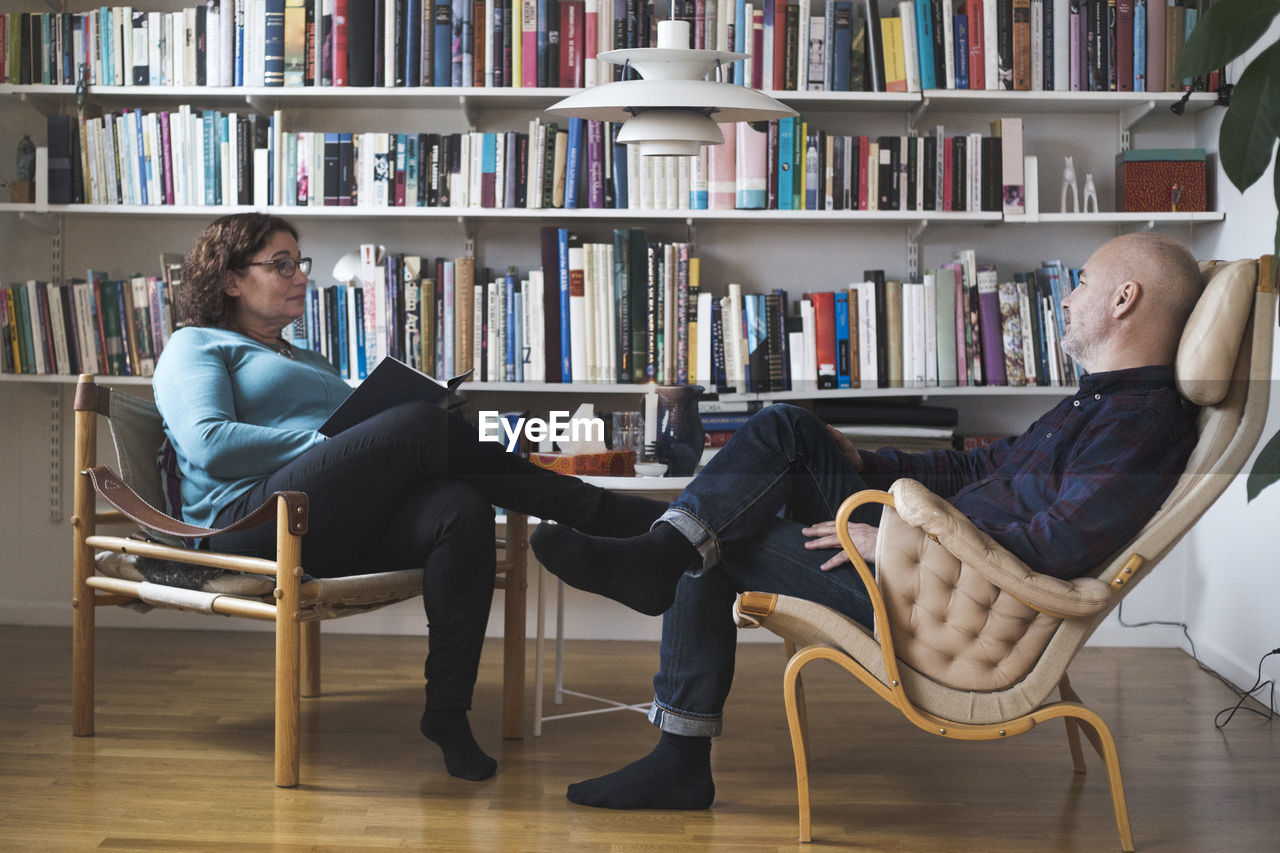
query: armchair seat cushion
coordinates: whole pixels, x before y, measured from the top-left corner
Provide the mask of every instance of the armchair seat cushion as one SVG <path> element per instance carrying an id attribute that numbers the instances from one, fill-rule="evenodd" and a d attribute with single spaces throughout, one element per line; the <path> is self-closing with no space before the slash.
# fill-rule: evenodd
<path id="1" fill-rule="evenodd" d="M 739 616 L 740 627 L 763 627 L 795 644 L 797 648 L 813 645 L 825 645 L 842 650 L 883 684 L 888 684 L 882 649 L 872 632 L 854 620 L 824 605 L 792 596 L 778 595 L 772 613 L 766 616 Z M 954 722 L 973 724 L 997 723 L 1030 712 L 1039 706 L 1056 684 L 1055 680 L 1032 678 L 1010 684 L 1001 689 L 988 691 L 950 687 L 926 676 L 899 657 L 898 668 L 904 691 L 917 708 Z"/>

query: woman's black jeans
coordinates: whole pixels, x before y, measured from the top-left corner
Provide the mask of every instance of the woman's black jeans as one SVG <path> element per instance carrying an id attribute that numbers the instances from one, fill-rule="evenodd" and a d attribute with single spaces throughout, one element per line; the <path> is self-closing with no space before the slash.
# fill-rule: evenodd
<path id="1" fill-rule="evenodd" d="M 435 711 L 469 709 L 493 592 L 496 560 L 493 505 L 577 526 L 596 511 L 603 492 L 576 479 L 540 469 L 492 442 L 478 442 L 477 427 L 431 403 L 411 402 L 395 406 L 313 448 L 261 481 L 219 513 L 216 526 L 225 526 L 265 501 L 274 491 L 305 491 L 310 503 L 309 530 L 303 540 L 303 568 L 311 576 L 330 577 L 421 567 L 424 605 L 429 628 L 429 650 L 425 666 L 428 707 Z M 267 525 L 214 538 L 212 546 L 221 551 L 267 556 L 274 554 L 275 526 Z"/>

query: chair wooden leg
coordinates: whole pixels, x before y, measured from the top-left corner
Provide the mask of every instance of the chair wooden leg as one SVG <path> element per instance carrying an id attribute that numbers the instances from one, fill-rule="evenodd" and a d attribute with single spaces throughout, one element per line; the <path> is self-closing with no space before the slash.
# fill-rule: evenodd
<path id="1" fill-rule="evenodd" d="M 280 496 L 277 514 L 277 585 L 276 592 L 275 729 L 274 766 L 275 784 L 279 787 L 295 787 L 299 781 L 299 757 L 300 677 L 299 668 L 300 624 L 297 617 L 300 603 L 301 538 L 290 534 L 288 508 L 284 498 Z"/>
<path id="2" fill-rule="evenodd" d="M 797 672 L 795 692 L 798 719 L 802 731 L 807 732 L 807 706 L 802 678 Z M 794 642 L 784 639 L 784 651 L 788 661 L 796 654 L 796 647 Z"/>
<path id="3" fill-rule="evenodd" d="M 1110 730 L 1098 715 L 1084 707 L 1081 699 L 1064 674 L 1058 686 L 1062 700 L 1081 706 L 1079 710 L 1064 717 L 1076 772 L 1081 773 L 1085 772 L 1082 750 L 1079 741 L 1079 732 L 1082 730 L 1106 766 L 1111 794 L 1122 850 L 1131 853 L 1135 849 L 1116 745 Z"/>
<path id="4" fill-rule="evenodd" d="M 1079 725 L 1073 717 L 1068 716 L 1063 718 L 1065 723 L 1069 747 L 1075 772 L 1079 774 L 1083 774 L 1087 771 L 1080 741 Z M 1065 673 L 1059 684 L 1060 695 L 1063 701 L 1080 702 L 1079 697 L 1072 688 Z"/>
<path id="5" fill-rule="evenodd" d="M 811 818 L 807 757 L 808 748 L 807 739 L 807 725 L 804 717 L 799 675 L 804 662 L 798 663 L 792 658 L 784 672 L 784 699 L 792 743 L 796 772 L 797 795 L 799 815 L 798 840 L 806 843 L 811 841 Z"/>
<path id="6" fill-rule="evenodd" d="M 1122 850 L 1131 853 L 1135 849 L 1117 750 L 1113 736 L 1101 718 L 1086 709 L 1084 713 L 1078 716 L 1080 726 L 1102 759 L 1106 768 L 1117 826 L 1120 837 Z"/>
<path id="7" fill-rule="evenodd" d="M 526 634 L 526 615 L 528 544 L 527 517 L 516 513 L 508 513 L 507 528 L 507 558 L 509 565 L 505 580 L 504 597 L 503 704 L 503 738 L 520 739 L 523 735 L 525 684 Z"/>
<path id="8" fill-rule="evenodd" d="M 316 620 L 301 622 L 300 670 L 301 684 L 301 696 L 309 698 L 318 697 L 321 693 L 321 665 L 320 622 Z"/>
<path id="9" fill-rule="evenodd" d="M 73 704 L 72 731 L 74 736 L 90 736 L 94 735 L 95 693 L 95 609 L 93 589 L 84 584 L 77 568 L 76 575 L 77 582 L 73 598 Z"/>
<path id="10" fill-rule="evenodd" d="M 96 451 L 96 411 L 78 410 L 75 414 L 76 423 L 74 448 L 76 471 L 74 486 L 73 533 L 73 701 L 72 731 L 75 736 L 92 736 L 94 732 L 95 676 L 95 592 L 86 582 L 94 572 L 93 551 L 83 543 L 86 537 L 94 534 L 96 521 L 95 494 L 84 471 L 94 463 Z M 92 381 L 92 377 L 81 376 L 81 381 Z"/>

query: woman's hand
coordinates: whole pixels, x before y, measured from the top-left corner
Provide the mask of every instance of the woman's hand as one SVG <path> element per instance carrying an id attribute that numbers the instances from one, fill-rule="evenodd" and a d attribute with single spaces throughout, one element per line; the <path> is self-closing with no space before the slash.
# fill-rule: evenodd
<path id="1" fill-rule="evenodd" d="M 823 571 L 827 571 L 852 561 L 842 548 L 836 532 L 836 524 L 833 519 L 803 528 L 802 533 L 811 538 L 805 542 L 805 548 L 809 550 L 835 548 L 841 550 L 820 566 Z M 866 562 L 871 563 L 874 559 L 878 531 L 876 527 L 860 523 L 848 523 L 848 532 L 856 549 Z"/>
<path id="2" fill-rule="evenodd" d="M 861 471 L 863 466 L 862 460 L 859 452 L 845 435 L 834 427 L 828 424 L 826 428 L 833 441 L 834 441 L 842 452 L 850 461 L 855 471 Z"/>

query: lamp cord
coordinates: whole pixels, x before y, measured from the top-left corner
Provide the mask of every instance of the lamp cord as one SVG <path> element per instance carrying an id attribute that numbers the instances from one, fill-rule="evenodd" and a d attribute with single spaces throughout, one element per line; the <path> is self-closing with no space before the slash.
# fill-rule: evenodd
<path id="1" fill-rule="evenodd" d="M 1246 690 L 1240 688 L 1206 665 L 1200 660 L 1186 624 L 1181 622 L 1154 620 L 1132 623 L 1125 622 L 1123 615 L 1123 600 L 1117 608 L 1117 618 L 1120 625 L 1126 628 L 1137 628 L 1149 626 L 1167 626 L 1180 628 L 1190 649 L 1191 656 L 1199 668 L 1213 676 L 1239 697 L 1236 704 L 1220 710 L 1214 717 L 1215 728 L 1224 728 L 1231 720 L 1237 711 L 1244 710 L 1255 714 L 1269 721 L 1277 716 L 1275 701 L 1275 681 L 1270 679 L 1264 682 L 1262 678 L 1262 664 L 1270 656 L 1280 654 L 1280 648 L 1273 649 L 1263 654 L 1258 663 L 1257 677 L 1253 686 Z M 1270 688 L 1265 712 L 1244 704 L 1247 699 L 1252 698 L 1261 703 L 1254 694 L 1265 688 Z"/>

